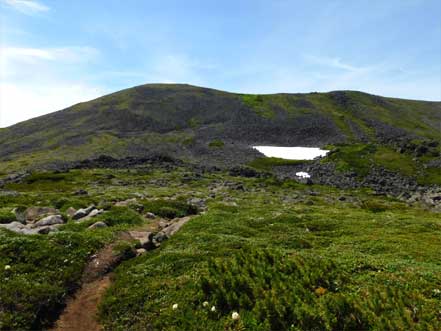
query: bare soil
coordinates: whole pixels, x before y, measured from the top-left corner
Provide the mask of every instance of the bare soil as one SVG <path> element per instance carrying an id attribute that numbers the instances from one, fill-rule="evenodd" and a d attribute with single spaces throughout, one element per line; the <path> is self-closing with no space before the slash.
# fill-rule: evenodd
<path id="1" fill-rule="evenodd" d="M 99 303 L 106 290 L 111 284 L 111 272 L 117 265 L 121 263 L 124 257 L 115 253 L 114 248 L 120 241 L 129 241 L 134 239 L 129 232 L 122 232 L 114 243 L 108 245 L 92 256 L 84 271 L 82 279 L 82 287 L 66 302 L 66 307 L 60 316 L 54 327 L 51 331 L 98 331 L 102 330 L 97 317 Z M 137 229 L 137 232 L 143 231 L 149 233 L 152 231 L 156 232 L 161 229 L 170 236 L 177 232 L 184 224 L 190 220 L 190 217 L 179 218 L 166 223 L 165 228 L 163 224 L 164 220 L 158 219 Z"/>

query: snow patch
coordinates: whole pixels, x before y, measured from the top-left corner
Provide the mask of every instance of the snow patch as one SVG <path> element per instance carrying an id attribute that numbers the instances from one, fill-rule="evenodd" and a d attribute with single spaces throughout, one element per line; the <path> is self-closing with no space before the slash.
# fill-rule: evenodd
<path id="1" fill-rule="evenodd" d="M 268 157 L 274 157 L 291 160 L 312 160 L 318 157 L 322 157 L 326 155 L 329 151 L 314 147 L 288 147 L 266 146 L 252 146 L 257 150 L 263 154 Z"/>
<path id="2" fill-rule="evenodd" d="M 309 178 L 311 177 L 309 173 L 305 172 L 301 171 L 303 172 L 297 172 L 296 175 L 298 177 L 305 178 Z"/>

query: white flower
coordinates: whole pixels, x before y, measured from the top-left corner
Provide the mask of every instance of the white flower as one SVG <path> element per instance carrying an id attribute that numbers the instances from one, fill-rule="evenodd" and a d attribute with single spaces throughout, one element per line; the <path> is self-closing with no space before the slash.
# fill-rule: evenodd
<path id="1" fill-rule="evenodd" d="M 433 292 L 435 294 L 441 294 L 441 290 L 439 289 L 434 289 Z"/>
<path id="2" fill-rule="evenodd" d="M 240 319 L 240 315 L 236 312 L 233 312 L 232 315 L 232 319 L 235 320 L 239 320 Z"/>
<path id="3" fill-rule="evenodd" d="M 212 312 L 215 312 L 216 311 L 216 307 L 214 306 L 212 306 L 211 309 Z"/>
<path id="4" fill-rule="evenodd" d="M 208 307 L 209 304 L 208 301 L 204 301 L 202 305 L 204 306 L 202 307 Z"/>
<path id="5" fill-rule="evenodd" d="M 10 270 L 11 268 L 11 266 L 9 265 L 5 265 L 4 270 Z"/>
<path id="6" fill-rule="evenodd" d="M 177 310 L 178 308 L 178 304 L 174 304 L 172 307 L 173 310 Z"/>
<path id="7" fill-rule="evenodd" d="M 65 258 L 64 263 L 68 263 L 69 261 L 70 260 L 66 259 Z"/>

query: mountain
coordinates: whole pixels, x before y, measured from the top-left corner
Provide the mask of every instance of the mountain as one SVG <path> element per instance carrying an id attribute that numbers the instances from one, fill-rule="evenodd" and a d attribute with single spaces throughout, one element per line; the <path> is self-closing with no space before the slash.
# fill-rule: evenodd
<path id="1" fill-rule="evenodd" d="M 395 144 L 401 141 L 423 141 L 440 140 L 441 102 L 416 101 L 382 97 L 354 91 L 338 91 L 327 93 L 254 95 L 230 93 L 206 88 L 176 84 L 148 84 L 124 90 L 87 102 L 83 103 L 0 130 L 0 171 L 38 166 L 56 162 L 68 162 L 108 155 L 118 158 L 130 156 L 138 157 L 156 154 L 166 155 L 192 162 L 203 162 L 211 164 L 239 164 L 251 161 L 259 154 L 249 147 L 253 145 L 318 146 L 364 143 Z"/>

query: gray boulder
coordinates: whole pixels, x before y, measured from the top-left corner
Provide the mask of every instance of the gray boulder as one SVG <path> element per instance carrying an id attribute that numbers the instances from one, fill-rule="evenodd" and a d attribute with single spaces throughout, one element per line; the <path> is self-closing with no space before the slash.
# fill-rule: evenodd
<path id="1" fill-rule="evenodd" d="M 59 214 L 59 210 L 49 207 L 30 207 L 25 210 L 24 215 L 25 219 L 27 223 L 32 223 L 46 216 Z"/>
<path id="2" fill-rule="evenodd" d="M 77 220 L 85 217 L 89 215 L 89 213 L 96 207 L 93 205 L 90 206 L 86 208 L 83 208 L 76 211 L 72 218 L 75 220 Z"/>
<path id="3" fill-rule="evenodd" d="M 155 219 L 156 217 L 156 215 L 155 214 L 151 212 L 147 212 L 146 215 L 147 218 L 151 219 Z"/>
<path id="4" fill-rule="evenodd" d="M 107 224 L 101 221 L 99 221 L 89 226 L 88 229 L 92 229 L 103 228 L 108 227 Z"/>
<path id="5" fill-rule="evenodd" d="M 35 223 L 35 226 L 40 227 L 44 226 L 48 226 L 58 224 L 63 224 L 64 222 L 64 221 L 61 215 L 52 215 L 45 217 Z"/>
<path id="6" fill-rule="evenodd" d="M 21 230 L 25 228 L 25 227 L 22 223 L 15 221 L 12 222 L 7 224 L 0 224 L 0 227 L 3 228 L 7 229 L 11 231 L 19 233 Z"/>
<path id="7" fill-rule="evenodd" d="M 153 238 L 154 234 L 152 232 L 134 231 L 129 231 L 130 236 L 134 239 L 139 241 L 142 248 L 149 250 L 153 248 L 154 248 L 153 242 Z"/>

